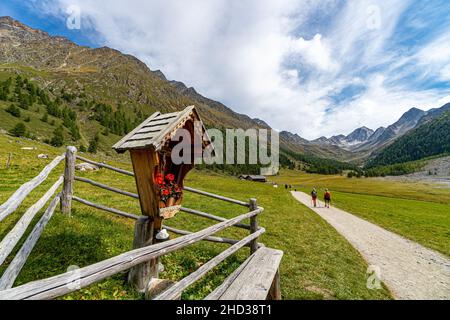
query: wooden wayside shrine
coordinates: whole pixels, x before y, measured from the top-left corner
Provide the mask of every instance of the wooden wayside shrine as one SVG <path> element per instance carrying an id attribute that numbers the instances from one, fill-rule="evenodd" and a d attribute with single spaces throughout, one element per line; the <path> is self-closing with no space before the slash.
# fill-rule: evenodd
<path id="1" fill-rule="evenodd" d="M 184 186 L 184 178 L 193 167 L 195 158 L 202 155 L 204 148 L 213 148 L 196 108 L 192 105 L 179 112 L 164 114 L 156 112 L 112 147 L 120 154 L 129 151 L 134 173 L 79 156 L 75 147 L 68 147 L 66 153 L 54 159 L 38 176 L 21 186 L 0 208 L 0 223 L 18 208 L 25 198 L 39 185 L 46 180 L 49 174 L 61 161 L 65 160 L 64 173 L 38 201 L 26 211 L 16 224 L 0 243 L 0 266 L 4 263 L 14 250 L 39 211 L 52 199 L 49 205 L 13 258 L 0 278 L 0 299 L 53 299 L 87 286 L 121 272 L 128 272 L 128 282 L 137 290 L 146 294 L 146 298 L 158 300 L 179 299 L 183 291 L 241 248 L 249 247 L 251 256 L 222 283 L 205 298 L 211 300 L 246 300 L 281 299 L 279 266 L 283 255 L 282 251 L 268 248 L 257 241 L 266 230 L 258 225 L 257 216 L 265 210 L 257 204 L 257 200 L 241 201 Z M 59 204 L 62 214 L 71 215 L 72 201 L 111 213 L 123 218 L 135 220 L 134 237 L 132 250 L 77 270 L 76 276 L 70 272 L 14 287 L 14 282 Z M 191 245 L 200 241 L 229 244 L 228 248 L 183 279 L 177 282 L 158 278 L 159 257 Z M 77 197 L 74 193 L 76 182 L 88 184 L 124 196 L 133 198 L 140 202 L 141 213 L 129 213 Z M 134 176 L 138 193 L 122 190 L 82 177 L 75 176 L 75 160 L 91 163 L 119 174 Z M 230 219 L 182 206 L 185 191 L 248 208 L 246 212 Z M 211 227 L 195 232 L 164 226 L 164 220 L 174 218 L 179 212 L 216 221 Z M 219 237 L 215 234 L 230 227 L 248 230 L 250 234 L 241 240 Z M 184 144 L 182 161 L 174 160 L 172 152 L 180 143 Z M 181 131 L 189 133 L 191 139 L 180 138 Z M 170 240 L 166 231 L 179 236 Z"/>

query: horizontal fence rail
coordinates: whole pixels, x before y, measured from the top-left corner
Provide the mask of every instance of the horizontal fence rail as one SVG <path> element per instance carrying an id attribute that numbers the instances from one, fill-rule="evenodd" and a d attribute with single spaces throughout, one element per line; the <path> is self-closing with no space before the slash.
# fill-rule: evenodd
<path id="1" fill-rule="evenodd" d="M 211 242 L 229 244 L 235 244 L 239 242 L 239 240 L 237 240 L 221 237 L 213 236 L 209 236 L 203 239 L 203 240 Z M 166 225 L 164 225 L 163 229 L 166 229 L 171 232 L 180 235 L 188 235 L 194 233 L 194 232 L 177 229 Z M 251 246 L 248 243 L 247 246 Z"/>
<path id="2" fill-rule="evenodd" d="M 228 219 L 221 217 L 217 216 L 203 212 L 196 210 L 183 207 L 182 208 L 181 206 L 180 211 L 198 216 L 206 218 L 217 221 L 225 221 Z M 241 228 L 245 229 L 250 230 L 250 225 L 242 224 L 240 223 L 233 226 Z"/>
<path id="3" fill-rule="evenodd" d="M 117 209 L 108 207 L 103 205 L 94 203 L 76 196 L 73 196 L 72 199 L 73 200 L 86 205 L 92 207 L 102 210 L 121 216 L 129 218 L 136 220 L 141 216 L 134 214 L 128 213 Z"/>
<path id="4" fill-rule="evenodd" d="M 127 196 L 137 199 L 139 199 L 139 198 L 138 194 L 130 192 L 116 188 L 94 181 L 89 179 L 76 176 L 73 178 L 77 181 L 79 181 L 90 184 L 97 187 L 110 191 Z"/>
<path id="5" fill-rule="evenodd" d="M 54 198 L 45 212 L 33 229 L 21 248 L 17 253 L 12 261 L 4 272 L 0 280 L 0 290 L 8 289 L 12 287 L 17 277 L 34 247 L 35 246 L 43 231 L 53 214 L 56 208 L 60 201 L 60 192 Z"/>
<path id="6" fill-rule="evenodd" d="M 246 207 L 250 207 L 249 203 L 242 201 L 222 196 L 204 191 L 185 186 L 183 189 L 190 192 L 205 196 L 224 201 L 239 205 Z M 134 173 L 126 170 L 117 168 L 109 165 L 91 160 L 77 155 L 76 158 L 79 160 L 98 166 L 130 176 L 134 176 Z M 88 181 L 83 181 L 86 182 Z"/>
<path id="7" fill-rule="evenodd" d="M 40 199 L 25 212 L 20 219 L 13 228 L 4 238 L 0 243 L 0 265 L 2 265 L 6 258 L 12 251 L 26 231 L 28 227 L 36 215 L 44 206 L 47 202 L 55 193 L 58 188 L 59 188 L 63 181 L 63 177 L 61 175 L 54 184 Z"/>
<path id="8" fill-rule="evenodd" d="M 125 175 L 132 176 L 134 177 L 134 173 L 129 171 L 117 168 L 109 165 L 91 160 L 77 155 L 76 158 L 82 161 L 95 165 L 99 167 L 102 167 Z"/>
<path id="9" fill-rule="evenodd" d="M 5 290 L 0 292 L 0 299 L 52 299 L 77 290 L 76 286 L 69 285 L 77 282 L 78 288 L 82 288 L 120 272 L 127 270 L 142 263 L 185 247 L 191 245 L 246 219 L 250 218 L 262 212 L 263 208 L 258 209 L 217 224 L 197 232 L 170 240 L 162 243 L 136 249 L 114 257 L 77 270 L 76 273 L 70 272 L 49 278 L 28 283 L 21 286 Z"/>
<path id="10" fill-rule="evenodd" d="M 34 178 L 17 189 L 15 193 L 5 202 L 0 206 L 0 222 L 16 210 L 28 195 L 32 191 L 43 182 L 45 181 L 50 173 L 65 157 L 65 154 L 57 157 L 40 172 L 39 175 Z"/>
<path id="11" fill-rule="evenodd" d="M 249 207 L 249 203 L 238 200 L 237 200 L 222 196 L 207 192 L 196 189 L 189 187 L 184 187 L 183 189 L 190 192 L 209 197 L 228 202 L 246 207 Z"/>

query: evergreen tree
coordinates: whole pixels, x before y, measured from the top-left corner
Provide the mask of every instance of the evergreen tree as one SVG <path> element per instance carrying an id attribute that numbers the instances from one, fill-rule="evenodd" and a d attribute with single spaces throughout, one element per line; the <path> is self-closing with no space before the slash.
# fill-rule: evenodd
<path id="1" fill-rule="evenodd" d="M 10 130 L 9 133 L 14 136 L 19 137 L 24 137 L 26 134 L 26 127 L 24 123 L 22 122 L 20 122 L 16 124 L 15 127 Z"/>
<path id="2" fill-rule="evenodd" d="M 47 122 L 48 120 L 48 113 L 46 112 L 42 117 L 40 120 L 43 122 Z"/>
<path id="3" fill-rule="evenodd" d="M 97 153 L 98 146 L 99 140 L 99 138 L 98 133 L 93 137 L 94 138 L 90 140 L 88 148 L 88 152 L 91 153 Z"/>
<path id="4" fill-rule="evenodd" d="M 11 115 L 15 117 L 20 118 L 21 114 L 21 112 L 19 108 L 18 108 L 13 104 L 12 104 L 6 109 L 5 110 L 5 111 L 11 114 Z"/>
<path id="5" fill-rule="evenodd" d="M 51 138 L 50 143 L 52 146 L 59 147 L 63 146 L 64 142 L 64 130 L 62 126 L 59 126 L 54 130 L 52 140 Z"/>

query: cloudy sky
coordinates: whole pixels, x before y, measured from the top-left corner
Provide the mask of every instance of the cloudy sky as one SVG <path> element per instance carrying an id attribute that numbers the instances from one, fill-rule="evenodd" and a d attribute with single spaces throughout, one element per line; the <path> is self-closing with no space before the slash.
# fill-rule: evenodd
<path id="1" fill-rule="evenodd" d="M 415 1 L 315 0 L 192 0 L 188 1 L 146 0 L 57 0 L 35 1 L 1 0 L 0 15 L 10 15 L 34 27 L 41 28 L 50 33 L 64 35 L 78 43 L 95 47 L 106 45 L 136 56 L 153 69 L 161 69 L 169 79 L 182 81 L 207 97 L 220 101 L 238 112 L 263 119 L 276 129 L 292 131 L 310 139 L 324 135 L 345 134 L 362 125 L 375 129 L 392 123 L 411 107 L 429 109 L 450 102 L 450 4 L 448 0 Z M 67 28 L 67 16 L 75 17 L 80 13 L 80 29 Z"/>

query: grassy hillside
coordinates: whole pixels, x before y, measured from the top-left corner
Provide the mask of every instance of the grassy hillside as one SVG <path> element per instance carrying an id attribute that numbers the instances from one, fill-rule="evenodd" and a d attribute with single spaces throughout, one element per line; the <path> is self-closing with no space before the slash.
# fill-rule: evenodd
<path id="1" fill-rule="evenodd" d="M 357 251 L 332 228 L 312 211 L 298 203 L 283 188 L 275 189 L 270 185 L 252 183 L 213 173 L 193 172 L 187 176 L 187 185 L 243 200 L 254 196 L 266 210 L 260 218 L 260 224 L 268 230 L 261 240 L 268 246 L 280 249 L 285 252 L 281 267 L 282 294 L 284 299 L 389 299 L 390 295 L 385 289 L 372 291 L 366 288 L 366 264 Z M 17 281 L 16 285 L 65 272 L 70 265 L 84 266 L 129 250 L 132 242 L 133 223 L 128 220 L 95 210 L 75 203 L 72 217 L 63 216 L 57 211 L 47 227 Z M 0 135 L 0 145 L 4 146 L 0 152 L 0 203 L 5 201 L 20 185 L 36 175 L 43 166 L 51 160 L 37 160 L 37 153 L 47 153 L 52 157 L 64 151 L 38 143 Z M 185 276 L 224 249 L 222 244 L 201 243 L 164 257 L 165 272 L 161 276 L 177 280 Z M 136 299 L 143 298 L 124 284 L 124 273 L 64 297 L 66 299 Z M 183 298 L 194 299 L 203 297 L 224 279 L 249 254 L 247 248 L 222 264 L 205 279 L 185 292 Z M 117 195 L 77 182 L 75 186 L 75 194 L 90 200 L 130 212 L 139 213 L 139 206 L 136 200 Z M 184 205 L 227 217 L 231 217 L 243 212 L 242 208 L 187 193 Z M 81 174 L 94 180 L 130 191 L 135 191 L 133 179 L 109 171 L 101 170 L 94 173 Z M 57 177 L 56 171 L 44 185 L 39 187 L 19 210 L 0 224 L 0 238 L 4 237 L 27 207 L 42 194 Z M 210 225 L 210 221 L 180 213 L 175 219 L 168 221 L 168 225 L 194 231 Z M 230 237 L 241 237 L 246 233 L 238 228 L 220 234 Z M 12 167 L 5 169 L 6 157 L 12 152 Z M 130 164 L 110 161 L 113 165 L 130 169 Z M 26 146 L 35 146 L 37 150 L 21 150 Z M 4 270 L 2 265 L 0 273 Z"/>
<path id="2" fill-rule="evenodd" d="M 333 204 L 340 208 L 359 216 L 383 227 L 445 254 L 450 255 L 450 190 L 439 185 L 429 184 L 393 182 L 375 178 L 350 179 L 342 176 L 325 176 L 306 174 L 288 170 L 284 170 L 281 175 L 275 178 L 280 183 L 289 183 L 295 188 L 309 193 L 312 187 L 318 187 L 321 193 L 326 188 L 330 188 L 333 195 Z"/>

